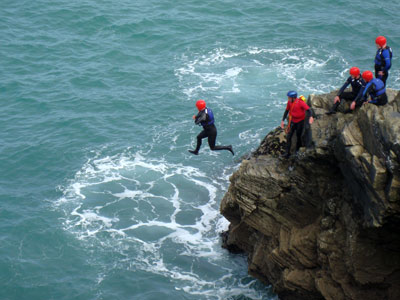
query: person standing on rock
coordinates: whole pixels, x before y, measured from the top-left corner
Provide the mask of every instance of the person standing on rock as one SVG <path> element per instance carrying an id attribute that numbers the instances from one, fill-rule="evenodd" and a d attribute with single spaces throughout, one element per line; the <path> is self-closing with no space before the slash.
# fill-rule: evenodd
<path id="1" fill-rule="evenodd" d="M 217 129 L 214 123 L 214 116 L 212 110 L 206 106 L 206 102 L 201 99 L 196 102 L 196 106 L 198 110 L 198 114 L 193 116 L 194 121 L 195 119 L 195 124 L 203 126 L 203 129 L 197 137 L 197 145 L 195 150 L 187 150 L 191 153 L 197 155 L 200 149 L 202 143 L 202 139 L 207 137 L 209 146 L 211 150 L 229 150 L 234 156 L 232 145 L 226 146 L 216 146 Z"/>
<path id="2" fill-rule="evenodd" d="M 360 103 L 371 103 L 380 106 L 387 104 L 388 100 L 386 93 L 386 88 L 384 83 L 381 79 L 377 78 L 373 78 L 373 73 L 370 71 L 366 71 L 361 74 L 363 78 L 367 84 L 361 96 L 356 99 L 351 105 L 352 106 L 360 105 Z"/>
<path id="3" fill-rule="evenodd" d="M 297 91 L 289 91 L 287 94 L 288 100 L 287 104 L 281 123 L 281 128 L 284 129 L 284 121 L 288 115 L 288 124 L 286 129 L 287 137 L 287 144 L 286 151 L 283 157 L 287 158 L 290 156 L 291 142 L 292 137 L 295 131 L 297 136 L 296 149 L 296 153 L 302 145 L 301 137 L 303 132 L 304 124 L 306 117 L 306 112 L 310 126 L 314 121 L 310 107 L 303 101 L 297 97 Z"/>
<path id="4" fill-rule="evenodd" d="M 387 44 L 386 38 L 383 36 L 378 36 L 375 41 L 378 50 L 377 51 L 375 58 L 375 77 L 381 79 L 385 85 L 386 87 L 386 81 L 388 77 L 389 73 L 390 72 L 388 72 L 391 67 L 392 57 L 392 50 Z"/>
<path id="5" fill-rule="evenodd" d="M 342 99 L 349 101 L 354 101 L 361 92 L 361 95 L 366 84 L 360 74 L 360 69 L 357 67 L 353 67 L 349 70 L 350 75 L 339 91 L 337 95 L 334 99 L 334 104 L 330 110 L 326 114 L 328 115 L 335 114 L 337 109 L 340 104 Z M 344 92 L 349 85 L 351 85 L 351 92 Z"/>

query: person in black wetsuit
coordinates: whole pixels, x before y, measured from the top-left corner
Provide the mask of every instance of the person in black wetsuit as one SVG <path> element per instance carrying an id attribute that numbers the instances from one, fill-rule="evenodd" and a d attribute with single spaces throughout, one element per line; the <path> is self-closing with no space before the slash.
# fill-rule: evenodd
<path id="1" fill-rule="evenodd" d="M 356 98 L 352 104 L 352 106 L 354 102 L 358 105 L 365 103 L 371 103 L 380 106 L 387 104 L 388 100 L 386 92 L 386 88 L 382 80 L 378 78 L 373 78 L 373 73 L 370 71 L 365 71 L 362 75 L 363 79 L 367 82 L 367 84 L 361 96 Z M 370 99 L 368 102 L 368 97 Z"/>
<path id="2" fill-rule="evenodd" d="M 346 100 L 347 101 L 354 101 L 360 93 L 361 95 L 366 85 L 366 84 L 362 77 L 360 76 L 360 72 L 359 68 L 355 67 L 353 67 L 349 70 L 350 75 L 344 84 L 339 91 L 337 95 L 334 99 L 334 104 L 330 110 L 326 114 L 330 115 L 331 114 L 335 114 L 337 109 L 338 108 L 340 104 L 342 99 Z M 350 84 L 352 88 L 352 92 L 345 92 L 344 91 Z M 354 108 L 350 109 L 354 110 L 355 106 Z"/>
<path id="3" fill-rule="evenodd" d="M 208 143 L 211 150 L 229 150 L 234 156 L 232 145 L 226 146 L 216 146 L 217 129 L 214 123 L 214 116 L 212 110 L 206 106 L 206 102 L 200 99 L 196 102 L 196 106 L 199 112 L 196 116 L 192 116 L 195 121 L 195 124 L 203 126 L 203 129 L 197 137 L 197 145 L 195 150 L 187 150 L 191 153 L 197 155 L 200 149 L 202 143 L 202 139 L 208 137 Z"/>
<path id="4" fill-rule="evenodd" d="M 386 81 L 389 75 L 389 69 L 391 68 L 392 56 L 392 50 L 387 44 L 386 38 L 383 36 L 378 36 L 375 41 L 378 50 L 377 51 L 375 58 L 375 77 L 381 79 L 384 84 L 386 87 Z"/>

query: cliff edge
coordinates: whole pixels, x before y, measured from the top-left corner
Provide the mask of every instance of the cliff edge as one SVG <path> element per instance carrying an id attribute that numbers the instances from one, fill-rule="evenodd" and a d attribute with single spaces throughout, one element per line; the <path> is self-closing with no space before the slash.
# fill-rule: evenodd
<path id="1" fill-rule="evenodd" d="M 250 158 L 243 161 L 239 169 L 230 178 L 231 184 L 221 203 L 220 211 L 230 222 L 229 231 L 223 235 L 223 246 L 232 251 L 245 251 L 248 255 L 249 273 L 267 284 L 271 284 L 281 300 L 294 299 L 355 299 L 400 299 L 400 91 L 388 90 L 389 103 L 383 107 L 368 104 L 351 114 L 338 113 L 330 116 L 324 115 L 332 104 L 335 92 L 322 95 L 310 95 L 308 100 L 317 116 L 311 128 L 312 145 L 309 149 L 302 148 L 297 156 L 285 160 L 279 156 L 284 152 L 286 141 L 284 133 L 279 127 L 268 134 Z"/>

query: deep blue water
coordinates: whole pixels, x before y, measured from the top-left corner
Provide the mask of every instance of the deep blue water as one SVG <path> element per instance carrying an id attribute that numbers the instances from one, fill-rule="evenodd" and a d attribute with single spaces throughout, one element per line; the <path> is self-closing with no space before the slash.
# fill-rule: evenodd
<path id="1" fill-rule="evenodd" d="M 124 0 L 44 1 L 2 0 L 0 12 L 0 171 L 0 299 L 129 299 L 152 300 L 165 299 L 236 300 L 275 299 L 271 289 L 247 275 L 247 264 L 244 256 L 230 254 L 222 248 L 219 233 L 227 229 L 228 223 L 219 213 L 219 204 L 229 185 L 229 177 L 238 167 L 240 157 L 255 148 L 266 133 L 278 125 L 284 109 L 287 89 L 295 89 L 302 94 L 327 92 L 342 85 L 351 66 L 372 70 L 376 35 L 385 35 L 394 51 L 393 65 L 388 81 L 388 87 L 400 88 L 398 61 L 400 4 L 394 1 L 378 5 L 359 0 L 349 1 L 274 1 Z M 203 98 L 214 111 L 220 144 L 232 144 L 236 152 L 235 158 L 228 152 L 211 152 L 205 142 L 198 157 L 186 152 L 195 146 L 195 137 L 200 131 L 191 118 L 196 113 L 195 100 Z"/>

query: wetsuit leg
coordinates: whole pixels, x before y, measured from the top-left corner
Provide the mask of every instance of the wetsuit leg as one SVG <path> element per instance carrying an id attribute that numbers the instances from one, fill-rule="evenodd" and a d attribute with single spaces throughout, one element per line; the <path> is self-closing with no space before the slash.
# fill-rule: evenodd
<path id="1" fill-rule="evenodd" d="M 384 71 L 384 75 L 382 77 L 381 75 L 381 80 L 382 80 L 385 86 L 386 86 L 386 81 L 388 77 L 389 73 L 388 75 L 388 72 Z"/>
<path id="2" fill-rule="evenodd" d="M 388 77 L 388 75 L 389 75 L 387 71 L 383 71 L 384 73 L 383 77 L 382 75 L 378 75 L 378 73 L 380 70 L 380 66 L 375 65 L 375 78 L 378 78 L 382 80 L 385 86 L 386 86 L 386 81 Z"/>
<path id="3" fill-rule="evenodd" d="M 296 153 L 299 150 L 302 145 L 302 141 L 301 139 L 303 131 L 304 125 L 304 120 L 297 123 L 294 123 L 294 125 L 296 132 L 297 139 L 296 144 Z"/>
<path id="4" fill-rule="evenodd" d="M 312 131 L 311 127 L 309 123 L 309 118 L 307 118 L 304 120 L 304 124 L 303 126 L 304 128 L 302 136 L 302 145 L 306 147 L 306 148 L 310 148 L 312 145 Z"/>
<path id="5" fill-rule="evenodd" d="M 357 95 L 352 92 L 343 92 L 340 96 L 340 102 L 336 102 L 332 107 L 326 114 L 330 115 L 335 113 L 337 110 L 343 99 L 344 100 L 349 101 L 353 101 L 356 97 Z"/>
<path id="6" fill-rule="evenodd" d="M 289 157 L 290 155 L 291 145 L 292 137 L 294 133 L 295 129 L 295 123 L 292 122 L 290 128 L 288 135 L 287 133 L 286 142 L 286 153 L 284 155 L 285 157 Z"/>
<path id="7" fill-rule="evenodd" d="M 379 96 L 378 97 L 378 101 L 377 105 L 381 106 L 387 104 L 388 100 L 386 93 L 383 94 Z"/>
<path id="8" fill-rule="evenodd" d="M 358 95 L 352 92 L 343 92 L 340 98 L 342 99 L 340 100 L 353 101 L 356 97 Z"/>
<path id="9" fill-rule="evenodd" d="M 204 131 L 201 131 L 199 135 L 197 137 L 197 143 L 196 150 L 194 151 L 199 151 L 202 144 L 202 139 L 207 138 L 205 137 L 209 137 L 209 136 L 206 130 L 202 130 Z"/>
<path id="10" fill-rule="evenodd" d="M 216 125 L 211 125 L 207 127 L 208 139 L 208 141 L 210 149 L 214 151 L 219 150 L 226 150 L 230 151 L 234 156 L 234 153 L 231 145 L 227 146 L 215 146 L 217 134 L 217 130 L 215 126 Z"/>
<path id="11" fill-rule="evenodd" d="M 207 131 L 208 141 L 209 146 L 211 150 L 214 150 L 216 141 L 217 134 L 217 130 L 215 126 L 215 125 L 211 124 L 213 125 L 208 125 L 205 130 Z"/>
<path id="12" fill-rule="evenodd" d="M 202 139 L 207 137 L 208 136 L 207 131 L 203 129 L 204 130 L 199 133 L 201 134 L 198 134 L 197 139 L 197 145 L 195 150 L 187 150 L 191 153 L 197 155 L 199 151 L 202 144 Z"/>
<path id="13" fill-rule="evenodd" d="M 337 110 L 338 106 L 339 108 L 340 102 L 338 102 L 334 103 L 334 104 L 328 112 L 325 113 L 328 115 L 335 114 Z"/>
<path id="14" fill-rule="evenodd" d="M 379 78 L 379 77 L 378 73 L 380 69 L 380 66 L 379 66 L 375 64 L 374 68 L 375 70 L 375 78 Z"/>
<path id="15" fill-rule="evenodd" d="M 353 92 L 346 92 L 342 93 L 341 99 L 349 102 L 353 102 L 357 97 L 357 94 Z M 350 113 L 353 111 L 349 108 L 348 107 L 345 111 L 344 109 L 344 113 Z M 356 102 L 356 107 L 360 106 L 359 105 L 358 106 Z"/>

